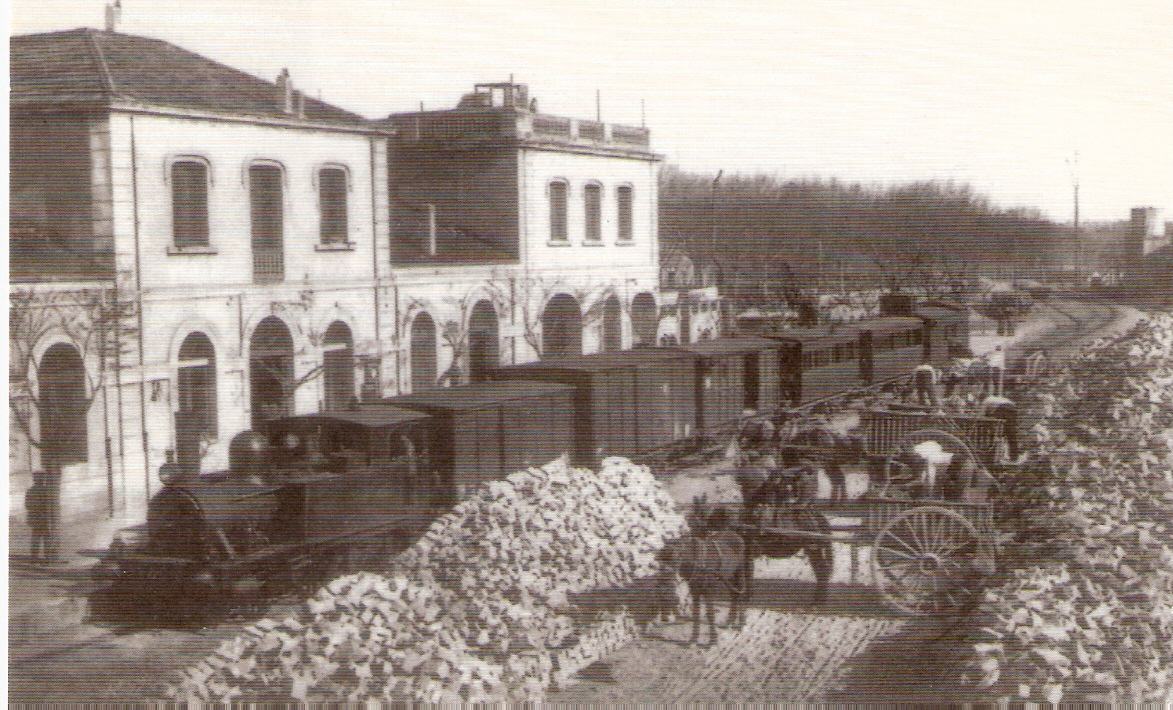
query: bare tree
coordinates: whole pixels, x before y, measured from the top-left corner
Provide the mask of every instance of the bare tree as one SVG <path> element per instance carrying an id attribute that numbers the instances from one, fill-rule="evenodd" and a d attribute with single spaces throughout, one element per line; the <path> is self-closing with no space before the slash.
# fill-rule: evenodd
<path id="1" fill-rule="evenodd" d="M 45 339 L 55 333 L 61 334 L 77 349 L 82 360 L 87 392 L 91 395 L 102 388 L 107 371 L 106 360 L 121 353 L 122 344 L 113 337 L 117 319 L 126 317 L 125 309 L 116 302 L 109 290 L 100 288 L 65 291 L 53 290 L 36 290 L 31 287 L 10 292 L 9 406 L 12 420 L 33 447 L 42 448 L 44 443 L 35 435 L 33 422 L 40 419 L 42 403 L 33 372 L 35 365 L 35 351 Z M 96 367 L 91 365 L 95 358 L 99 361 Z"/>

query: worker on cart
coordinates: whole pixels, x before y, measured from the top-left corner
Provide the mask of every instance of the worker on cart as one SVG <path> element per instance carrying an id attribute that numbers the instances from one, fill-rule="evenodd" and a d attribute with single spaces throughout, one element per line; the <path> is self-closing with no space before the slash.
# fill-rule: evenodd
<path id="1" fill-rule="evenodd" d="M 1003 433 L 1007 446 L 1007 453 L 1010 461 L 1017 461 L 1019 457 L 1019 451 L 1017 433 L 1017 407 L 1013 401 L 999 394 L 992 394 L 984 400 L 982 407 L 982 416 L 1003 420 Z"/>
<path id="2" fill-rule="evenodd" d="M 914 379 L 916 391 L 916 402 L 924 406 L 934 406 L 938 404 L 936 388 L 939 378 L 939 372 L 926 358 L 914 370 Z"/>

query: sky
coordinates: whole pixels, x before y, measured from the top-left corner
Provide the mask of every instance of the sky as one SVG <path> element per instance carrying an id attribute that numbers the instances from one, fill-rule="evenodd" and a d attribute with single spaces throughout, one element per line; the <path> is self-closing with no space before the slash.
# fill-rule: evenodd
<path id="1" fill-rule="evenodd" d="M 829 178 L 882 185 L 918 180 L 965 182 L 1000 207 L 1034 207 L 1058 222 L 1072 219 L 1075 182 L 1079 184 L 1080 220 L 1127 220 L 1131 206 L 1158 206 L 1163 220 L 1173 220 L 1173 0 L 724 0 L 720 2 L 537 0 L 123 0 L 119 31 L 160 38 L 271 81 L 287 66 L 297 88 L 373 119 L 394 112 L 452 107 L 474 84 L 510 80 L 528 84 L 543 113 L 623 123 L 650 127 L 653 147 L 671 164 L 695 172 Z M 104 25 L 105 0 L 10 0 L 10 35 Z"/>

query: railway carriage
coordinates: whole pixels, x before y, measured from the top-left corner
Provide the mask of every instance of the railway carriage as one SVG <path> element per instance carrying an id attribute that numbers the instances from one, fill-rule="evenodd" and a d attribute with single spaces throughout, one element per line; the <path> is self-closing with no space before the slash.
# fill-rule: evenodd
<path id="1" fill-rule="evenodd" d="M 861 382 L 868 385 L 884 382 L 908 375 L 925 357 L 924 325 L 920 318 L 893 316 L 861 321 L 851 327 L 858 332 L 859 342 L 858 347 L 861 366 Z M 870 359 L 870 367 L 864 367 Z"/>
<path id="2" fill-rule="evenodd" d="M 934 366 L 941 370 L 947 370 L 952 363 L 953 358 L 970 356 L 969 333 L 969 313 L 967 308 L 961 306 L 953 307 L 942 305 L 925 304 L 914 307 L 914 313 L 925 325 L 925 355 Z"/>
<path id="3" fill-rule="evenodd" d="M 797 388 L 799 402 L 805 402 L 834 396 L 868 383 L 864 378 L 868 371 L 868 364 L 861 360 L 859 334 L 856 329 L 843 326 L 820 326 L 809 328 L 797 328 L 781 331 L 771 336 L 785 344 L 791 353 L 788 359 L 792 369 L 795 362 L 799 363 L 801 381 Z"/>

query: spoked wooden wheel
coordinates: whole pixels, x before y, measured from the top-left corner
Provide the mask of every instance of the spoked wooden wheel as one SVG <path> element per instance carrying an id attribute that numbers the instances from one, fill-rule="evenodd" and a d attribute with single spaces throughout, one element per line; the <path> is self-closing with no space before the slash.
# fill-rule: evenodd
<path id="1" fill-rule="evenodd" d="M 887 524 L 877 536 L 873 550 L 874 577 L 886 601 L 901 612 L 917 615 L 940 613 L 959 608 L 973 597 L 973 590 L 968 588 L 973 580 L 974 559 L 981 546 L 981 536 L 974 525 L 959 513 L 944 507 L 926 506 L 906 511 Z"/>

